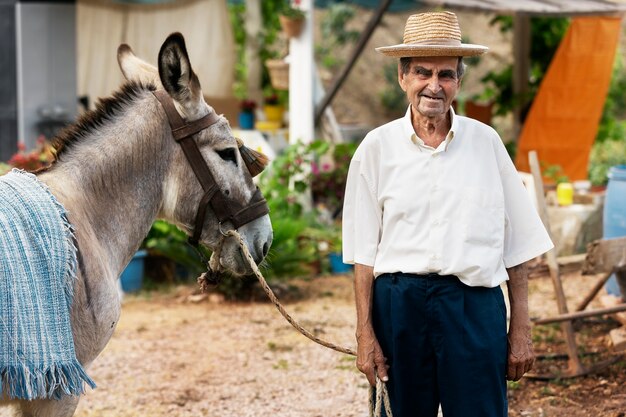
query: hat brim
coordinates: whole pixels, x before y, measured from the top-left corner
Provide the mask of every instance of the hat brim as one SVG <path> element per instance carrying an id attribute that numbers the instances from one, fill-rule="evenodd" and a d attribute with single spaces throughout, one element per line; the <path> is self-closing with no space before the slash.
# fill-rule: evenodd
<path id="1" fill-rule="evenodd" d="M 472 44 L 448 45 L 429 45 L 407 44 L 400 44 L 396 45 L 376 48 L 376 51 L 384 55 L 394 57 L 430 57 L 435 56 L 466 57 L 482 55 L 490 49 L 485 46 Z"/>

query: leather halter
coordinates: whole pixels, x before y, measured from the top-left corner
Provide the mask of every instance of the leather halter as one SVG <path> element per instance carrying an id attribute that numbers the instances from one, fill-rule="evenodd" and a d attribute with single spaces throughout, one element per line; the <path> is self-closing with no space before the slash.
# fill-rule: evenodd
<path id="1" fill-rule="evenodd" d="M 193 135 L 215 124 L 221 118 L 213 111 L 199 119 L 192 122 L 185 122 L 175 108 L 173 100 L 165 90 L 157 90 L 152 93 L 164 108 L 172 131 L 172 136 L 180 145 L 195 175 L 203 188 L 204 194 L 198 206 L 193 234 L 188 240 L 192 245 L 197 246 L 200 238 L 208 206 L 210 205 L 220 224 L 230 221 L 235 229 L 269 213 L 269 208 L 258 187 L 248 204 L 244 206 L 225 195 L 217 184 L 193 137 Z"/>

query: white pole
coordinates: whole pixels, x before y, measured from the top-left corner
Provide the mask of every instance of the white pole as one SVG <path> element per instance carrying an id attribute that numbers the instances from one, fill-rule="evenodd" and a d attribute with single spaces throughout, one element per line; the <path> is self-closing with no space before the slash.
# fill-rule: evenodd
<path id="1" fill-rule="evenodd" d="M 290 40 L 289 59 L 289 142 L 294 143 L 298 141 L 309 143 L 313 141 L 314 133 L 313 70 L 314 66 L 313 51 L 313 29 L 314 25 L 313 6 L 313 0 L 301 0 L 299 7 L 306 13 L 306 20 L 301 36 Z"/>

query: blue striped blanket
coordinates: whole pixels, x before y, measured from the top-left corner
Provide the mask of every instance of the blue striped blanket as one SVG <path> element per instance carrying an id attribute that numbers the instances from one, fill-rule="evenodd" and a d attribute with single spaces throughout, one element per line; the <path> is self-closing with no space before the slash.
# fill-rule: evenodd
<path id="1" fill-rule="evenodd" d="M 70 321 L 70 313 L 77 262 L 73 233 L 64 208 L 48 190 L 34 175 L 18 170 L 14 170 L 0 178 L 0 397 L 23 399 L 59 398 L 63 395 L 81 395 L 84 391 L 84 382 L 95 388 L 95 384 L 86 373 L 76 357 Z"/>

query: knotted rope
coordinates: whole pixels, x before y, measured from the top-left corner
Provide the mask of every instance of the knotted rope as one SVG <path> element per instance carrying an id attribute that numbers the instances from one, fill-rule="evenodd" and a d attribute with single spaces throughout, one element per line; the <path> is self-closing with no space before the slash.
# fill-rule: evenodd
<path id="1" fill-rule="evenodd" d="M 336 351 L 347 354 L 352 356 L 356 356 L 356 352 L 351 349 L 343 347 L 337 345 L 319 338 L 303 327 L 288 313 L 279 301 L 263 276 L 250 253 L 248 248 L 240 234 L 235 230 L 230 230 L 226 232 L 222 232 L 223 236 L 216 249 L 211 256 L 209 263 L 209 272 L 201 275 L 197 280 L 203 292 L 210 287 L 212 281 L 208 277 L 214 275 L 219 269 L 219 259 L 224 240 L 229 237 L 233 237 L 239 244 L 245 259 L 247 260 L 264 291 L 283 317 L 297 330 L 306 337 L 318 344 Z M 369 399 L 369 413 L 370 417 L 381 417 L 383 405 L 387 417 L 393 417 L 390 405 L 388 392 L 385 383 L 376 376 L 376 389 L 370 386 Z"/>

